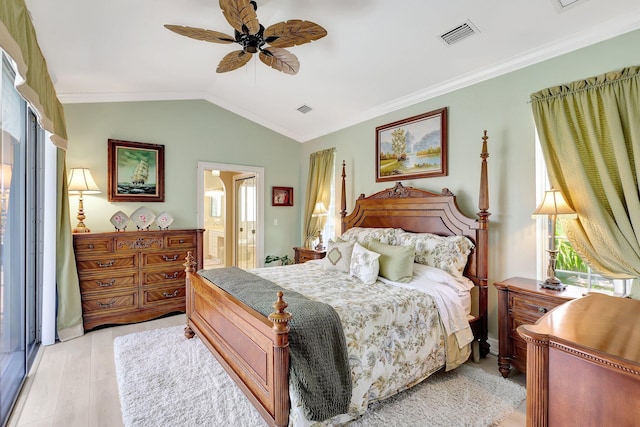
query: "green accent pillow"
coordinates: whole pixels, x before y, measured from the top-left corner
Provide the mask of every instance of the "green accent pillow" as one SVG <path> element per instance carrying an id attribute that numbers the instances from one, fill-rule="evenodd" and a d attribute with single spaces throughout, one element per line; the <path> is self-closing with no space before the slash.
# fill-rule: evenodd
<path id="1" fill-rule="evenodd" d="M 411 281 L 413 276 L 413 267 L 415 255 L 415 248 L 413 245 L 403 246 L 397 246 L 384 244 L 377 240 L 372 239 L 368 245 L 368 249 L 372 251 L 380 254 L 379 262 L 380 266 L 379 274 L 383 277 L 396 282 L 407 283 Z"/>

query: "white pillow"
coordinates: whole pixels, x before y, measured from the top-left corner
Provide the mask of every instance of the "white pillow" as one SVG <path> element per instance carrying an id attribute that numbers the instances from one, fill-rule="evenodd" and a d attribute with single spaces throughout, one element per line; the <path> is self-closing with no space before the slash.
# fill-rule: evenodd
<path id="1" fill-rule="evenodd" d="M 329 239 L 325 257 L 323 259 L 322 268 L 328 270 L 337 270 L 346 273 L 350 273 L 350 265 L 354 246 L 354 242 L 338 239 L 338 241 L 334 241 Z"/>
<path id="2" fill-rule="evenodd" d="M 469 278 L 462 276 L 459 278 L 455 277 L 443 270 L 423 264 L 415 263 L 413 267 L 413 273 L 415 278 L 426 278 L 449 286 L 460 294 L 466 294 L 474 287 L 474 283 Z"/>
<path id="3" fill-rule="evenodd" d="M 351 258 L 350 267 L 350 275 L 357 278 L 365 284 L 369 285 L 375 283 L 377 279 L 379 271 L 379 260 L 380 254 L 370 251 L 359 244 L 355 242 Z"/>

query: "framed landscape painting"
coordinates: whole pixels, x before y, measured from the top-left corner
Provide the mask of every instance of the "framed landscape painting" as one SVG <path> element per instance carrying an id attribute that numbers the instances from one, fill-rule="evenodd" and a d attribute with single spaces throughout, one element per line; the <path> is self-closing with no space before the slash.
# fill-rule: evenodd
<path id="1" fill-rule="evenodd" d="M 447 176 L 447 107 L 398 121 L 381 126 L 376 128 L 376 182 L 443 176 Z"/>
<path id="2" fill-rule="evenodd" d="M 108 139 L 108 201 L 153 202 L 164 202 L 164 145 Z"/>

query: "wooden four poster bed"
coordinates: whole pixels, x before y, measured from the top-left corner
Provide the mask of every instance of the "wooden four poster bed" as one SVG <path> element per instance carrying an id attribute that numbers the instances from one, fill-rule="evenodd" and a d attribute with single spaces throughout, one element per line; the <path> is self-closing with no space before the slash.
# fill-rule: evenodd
<path id="1" fill-rule="evenodd" d="M 186 307 L 187 323 L 185 334 L 189 339 L 197 334 L 264 418 L 269 425 L 284 426 L 289 424 L 293 404 L 290 400 L 290 339 L 289 322 L 292 316 L 286 311 L 289 291 L 277 292 L 277 300 L 272 306 L 274 311 L 267 315 L 262 314 L 211 282 L 196 271 L 193 257 L 189 253 L 186 263 Z M 459 210 L 454 196 L 447 188 L 438 194 L 396 184 L 393 188 L 378 192 L 368 197 L 360 195 L 351 214 L 346 214 L 345 185 L 345 171 L 343 162 L 341 213 L 343 234 L 351 229 L 401 229 L 409 233 L 430 233 L 441 236 L 464 236 L 473 243 L 466 262 L 461 271 L 472 284 L 473 311 L 467 316 L 473 336 L 474 358 L 487 356 L 489 349 L 487 338 L 488 222 L 487 136 L 486 130 L 482 139 L 479 210 L 475 218 L 468 217 Z M 297 266 L 266 267 L 272 275 L 279 270 Z M 405 388 L 418 382 L 404 384 Z"/>

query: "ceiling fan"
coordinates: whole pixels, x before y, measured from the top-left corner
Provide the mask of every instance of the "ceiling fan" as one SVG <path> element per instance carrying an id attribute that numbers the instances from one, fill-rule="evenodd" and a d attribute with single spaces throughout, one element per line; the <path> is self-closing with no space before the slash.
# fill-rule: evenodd
<path id="1" fill-rule="evenodd" d="M 252 59 L 254 53 L 259 53 L 260 60 L 267 65 L 279 71 L 293 75 L 299 71 L 300 64 L 297 57 L 285 48 L 303 44 L 319 39 L 327 35 L 326 30 L 319 25 L 309 21 L 295 19 L 277 23 L 266 28 L 259 23 L 256 12 L 258 7 L 255 1 L 243 0 L 219 0 L 220 7 L 226 19 L 234 29 L 234 37 L 217 31 L 192 27 L 166 24 L 166 28 L 178 34 L 198 40 L 224 44 L 237 43 L 243 48 L 225 55 L 216 68 L 217 73 L 225 73 L 242 67 Z"/>

